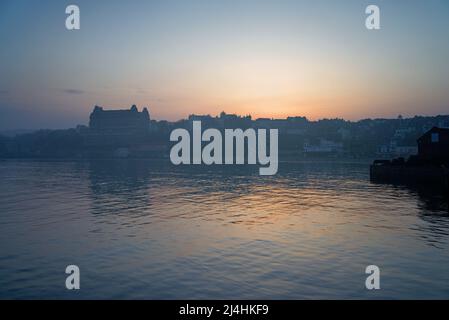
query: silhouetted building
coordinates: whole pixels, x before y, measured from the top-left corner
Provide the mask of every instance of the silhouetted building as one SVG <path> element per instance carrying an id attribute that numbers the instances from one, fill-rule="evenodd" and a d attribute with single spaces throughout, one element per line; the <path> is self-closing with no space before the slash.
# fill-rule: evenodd
<path id="1" fill-rule="evenodd" d="M 449 187 L 449 171 L 448 167 L 449 161 L 449 129 L 434 127 L 425 133 L 417 140 L 418 144 L 418 155 L 410 156 L 407 161 L 402 157 L 391 160 L 377 160 L 370 166 L 370 176 L 372 180 L 378 181 L 419 185 L 423 184 L 441 187 L 447 192 Z"/>
<path id="2" fill-rule="evenodd" d="M 148 139 L 150 132 L 150 116 L 146 107 L 140 113 L 134 104 L 129 110 L 105 110 L 101 107 L 95 106 L 93 111 L 90 116 L 89 127 L 88 131 L 82 133 L 90 154 L 94 153 L 105 154 L 111 150 L 119 156 L 125 157 L 127 150 L 123 149 L 131 146 L 142 145 Z M 103 150 L 104 147 L 107 151 Z"/>
<path id="3" fill-rule="evenodd" d="M 95 133 L 104 134 L 123 134 L 127 135 L 134 134 L 144 134 L 149 132 L 150 117 L 147 108 L 144 108 L 142 112 L 138 111 L 137 107 L 134 105 L 128 110 L 103 110 L 103 107 L 96 106 L 90 116 L 89 128 Z"/>
<path id="4" fill-rule="evenodd" d="M 421 159 L 436 161 L 440 161 L 449 162 L 449 129 L 445 129 L 436 127 L 433 127 L 418 139 L 418 154 Z"/>

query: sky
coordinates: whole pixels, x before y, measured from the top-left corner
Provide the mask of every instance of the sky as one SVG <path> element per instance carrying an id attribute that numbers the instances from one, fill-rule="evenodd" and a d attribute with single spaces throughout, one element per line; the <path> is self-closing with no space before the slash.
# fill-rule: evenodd
<path id="1" fill-rule="evenodd" d="M 316 0 L 312 1 L 260 0 L 169 0 L 151 1 L 79 0 L 67 1 L 1 0 L 0 8 L 0 130 L 51 128 L 66 128 L 88 123 L 88 117 L 95 104 L 110 109 L 123 109 L 135 104 L 140 108 L 148 107 L 152 119 L 178 120 L 192 114 L 217 114 L 223 111 L 257 117 L 283 118 L 290 116 L 305 116 L 312 120 L 337 117 L 352 120 L 367 118 L 449 114 L 449 0 Z M 65 7 L 71 4 L 79 5 L 81 15 L 81 30 L 70 31 L 65 28 Z M 371 4 L 380 6 L 381 30 L 368 30 L 365 26 L 365 8 Z"/>

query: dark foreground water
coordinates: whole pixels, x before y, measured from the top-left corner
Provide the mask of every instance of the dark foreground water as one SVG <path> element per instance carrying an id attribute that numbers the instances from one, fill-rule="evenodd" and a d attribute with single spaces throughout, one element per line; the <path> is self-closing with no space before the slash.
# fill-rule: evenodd
<path id="1" fill-rule="evenodd" d="M 449 298 L 449 219 L 447 203 L 442 196 L 429 190 L 425 192 L 403 187 L 369 183 L 368 163 L 341 163 L 317 162 L 281 163 L 278 175 L 271 177 L 259 177 L 256 168 L 219 167 L 199 168 L 176 168 L 164 162 L 121 160 L 87 162 L 0 161 L 0 298 L 168 298 L 195 299 L 250 298 L 254 299 L 355 298 Z M 65 290 L 65 267 L 72 263 L 81 268 L 81 291 Z M 365 290 L 365 267 L 372 263 L 381 268 L 381 291 Z"/>

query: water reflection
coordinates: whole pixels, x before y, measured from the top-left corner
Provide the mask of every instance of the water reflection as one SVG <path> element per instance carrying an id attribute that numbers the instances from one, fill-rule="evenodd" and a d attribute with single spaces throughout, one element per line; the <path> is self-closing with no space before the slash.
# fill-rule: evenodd
<path id="1" fill-rule="evenodd" d="M 151 167 L 144 162 L 140 161 L 107 160 L 89 161 L 88 168 L 90 185 L 89 186 L 92 192 L 92 214 L 119 214 L 124 212 L 131 213 L 142 208 L 151 207 L 151 199 L 147 193 L 147 187 L 151 185 L 150 178 L 150 173 Z"/>
<path id="2" fill-rule="evenodd" d="M 68 297 L 68 293 L 61 289 L 58 270 L 75 261 L 81 266 L 86 278 L 81 298 L 354 298 L 370 298 L 363 286 L 365 265 L 380 264 L 384 273 L 383 288 L 376 298 L 394 298 L 445 297 L 449 280 L 449 220 L 447 203 L 442 196 L 428 189 L 423 190 L 402 186 L 377 184 L 369 182 L 368 163 L 301 162 L 280 164 L 278 174 L 273 177 L 260 177 L 256 166 L 176 167 L 165 161 L 129 160 L 104 160 L 87 162 L 4 162 L 0 164 L 0 178 L 7 183 L 0 185 L 0 256 L 3 268 L 0 272 L 0 297 Z"/>
<path id="3" fill-rule="evenodd" d="M 400 184 L 389 184 L 385 183 L 383 185 L 392 187 L 399 190 L 404 190 L 410 194 L 410 197 L 417 199 L 417 216 L 426 223 L 419 223 L 409 227 L 418 231 L 419 231 L 422 239 L 430 245 L 439 247 L 439 244 L 444 244 L 447 240 L 449 225 L 449 198 L 446 190 L 429 185 L 419 186 L 420 185 Z"/>
<path id="4" fill-rule="evenodd" d="M 175 166 L 159 161 L 131 160 L 105 160 L 89 162 L 89 176 L 93 214 L 121 214 L 150 215 L 155 218 L 166 219 L 176 218 L 214 220 L 227 223 L 252 225 L 257 224 L 273 223 L 283 217 L 290 218 L 305 215 L 310 211 L 331 211 L 347 214 L 352 212 L 360 218 L 360 212 L 368 206 L 370 211 L 380 210 L 378 214 L 383 215 L 382 207 L 373 194 L 382 190 L 387 201 L 400 201 L 405 197 L 418 201 L 414 209 L 418 217 L 428 223 L 430 228 L 434 225 L 447 227 L 448 203 L 444 193 L 437 189 L 398 185 L 368 183 L 365 164 L 339 163 L 281 163 L 279 173 L 276 177 L 260 177 L 255 166 L 228 167 L 224 166 Z M 403 208 L 402 214 L 408 215 L 407 209 Z"/>

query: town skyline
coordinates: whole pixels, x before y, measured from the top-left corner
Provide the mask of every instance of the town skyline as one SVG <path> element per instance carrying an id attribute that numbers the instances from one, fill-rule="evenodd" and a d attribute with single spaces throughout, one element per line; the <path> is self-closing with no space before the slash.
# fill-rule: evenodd
<path id="1" fill-rule="evenodd" d="M 449 115 L 406 118 L 400 116 L 393 119 L 366 119 L 355 122 L 347 121 L 343 119 L 324 119 L 310 122 L 306 117 L 295 116 L 284 119 L 252 118 L 248 115 L 227 114 L 223 111 L 217 116 L 193 114 L 176 122 L 151 120 L 150 111 L 145 107 L 139 108 L 134 104 L 130 108 L 115 110 L 95 106 L 89 116 L 89 125 L 78 125 L 74 128 L 67 128 L 60 130 L 38 130 L 26 132 L 0 132 L 0 155 L 6 158 L 17 157 L 57 157 L 93 158 L 112 157 L 146 157 L 150 158 L 167 156 L 167 151 L 173 141 L 172 134 L 183 132 L 182 136 L 191 135 L 185 132 L 194 132 L 194 128 L 215 129 L 214 133 L 236 130 L 241 133 L 256 132 L 273 129 L 279 137 L 280 153 L 291 158 L 301 158 L 305 156 L 357 157 L 383 157 L 400 156 L 407 157 L 417 153 L 416 141 L 419 137 L 435 127 L 441 130 L 449 130 Z"/>
<path id="2" fill-rule="evenodd" d="M 0 41 L 7 44 L 0 52 L 0 129 L 67 128 L 83 122 L 86 114 L 96 102 L 115 110 L 131 104 L 149 105 L 153 118 L 173 121 L 184 118 L 190 113 L 216 114 L 224 110 L 230 113 L 250 114 L 257 118 L 284 118 L 290 115 L 303 115 L 309 119 L 338 118 L 353 120 L 368 118 L 442 114 L 449 106 L 449 75 L 447 31 L 449 27 L 449 3 L 440 1 L 375 1 L 380 8 L 381 30 L 369 30 L 365 27 L 366 7 L 373 1 L 314 1 L 199 1 L 133 1 L 131 6 L 119 1 L 77 1 L 81 17 L 81 30 L 66 30 L 66 2 L 3 1 L 0 5 Z"/>
<path id="3" fill-rule="evenodd" d="M 133 104 L 128 107 L 112 108 L 95 104 L 85 116 L 85 120 L 70 126 L 48 127 L 31 127 L 27 128 L 23 127 L 11 128 L 6 128 L 0 127 L 0 134 L 18 132 L 18 133 L 35 131 L 40 130 L 61 130 L 75 128 L 79 126 L 89 126 L 89 118 L 88 114 L 97 107 L 110 111 L 126 111 L 135 106 L 139 112 L 146 109 L 148 111 L 151 121 L 161 122 L 165 122 L 173 124 L 179 123 L 190 120 L 195 117 L 202 118 L 218 119 L 224 115 L 227 116 L 234 116 L 240 118 L 248 118 L 252 121 L 262 120 L 277 121 L 286 121 L 290 119 L 303 119 L 309 122 L 317 122 L 331 120 L 344 121 L 350 123 L 355 123 L 368 120 L 372 121 L 379 120 L 387 120 L 404 119 L 404 120 L 422 117 L 422 118 L 433 117 L 449 117 L 449 113 L 429 114 L 422 114 L 406 115 L 400 114 L 389 117 L 368 117 L 357 119 L 346 119 L 342 117 L 327 117 L 312 119 L 304 115 L 296 114 L 286 115 L 282 117 L 256 117 L 251 114 L 233 113 L 223 110 L 217 113 L 189 113 L 185 116 L 177 119 L 162 119 L 154 118 L 153 116 L 151 107 L 144 105 L 140 106 Z"/>
<path id="4" fill-rule="evenodd" d="M 241 118 L 249 117 L 251 121 L 264 120 L 276 121 L 277 120 L 281 121 L 285 120 L 302 118 L 309 122 L 317 122 L 329 120 L 333 120 L 344 121 L 350 123 L 355 123 L 367 120 L 378 120 L 411 119 L 419 117 L 449 117 L 449 113 L 429 114 L 419 114 L 409 115 L 399 114 L 388 117 L 368 117 L 356 119 L 349 119 L 341 117 L 325 117 L 312 119 L 304 115 L 296 114 L 292 114 L 279 117 L 256 117 L 251 114 L 239 113 L 233 113 L 226 110 L 222 110 L 216 113 L 188 113 L 184 116 L 176 119 L 161 119 L 153 117 L 152 108 L 144 105 L 140 106 L 133 104 L 127 107 L 111 108 L 96 104 L 86 114 L 83 121 L 66 126 L 46 127 L 27 127 L 7 128 L 0 127 L 0 134 L 10 132 L 29 132 L 39 130 L 54 130 L 75 128 L 79 126 L 89 126 L 89 119 L 88 114 L 96 107 L 111 111 L 125 111 L 135 106 L 139 111 L 146 109 L 148 112 L 152 121 L 163 122 L 174 124 L 190 120 L 191 117 L 195 117 L 215 119 L 219 119 L 222 115 L 231 116 L 235 116 Z"/>

